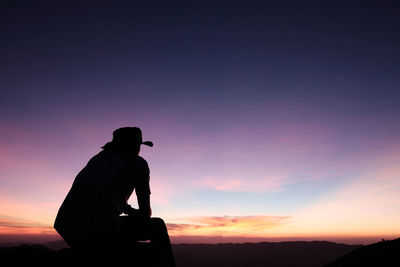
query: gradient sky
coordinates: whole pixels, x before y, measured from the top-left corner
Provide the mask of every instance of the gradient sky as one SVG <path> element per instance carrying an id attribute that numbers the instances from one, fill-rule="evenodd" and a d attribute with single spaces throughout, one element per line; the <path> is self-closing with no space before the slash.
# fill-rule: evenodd
<path id="1" fill-rule="evenodd" d="M 400 236 L 400 212 L 400 4 L 395 1 L 281 1 L 271 4 L 266 1 L 210 1 L 160 2 L 110 1 L 42 3 L 38 1 L 5 1 L 0 5 L 0 242 L 20 240 L 32 236 L 54 238 L 53 222 L 57 211 L 76 175 L 112 136 L 112 130 L 124 126 L 142 127 L 144 139 L 154 141 L 154 148 L 143 147 L 141 155 L 150 163 L 153 215 L 163 217 L 175 242 L 206 242 L 319 239 L 353 243 L 364 243 Z"/>

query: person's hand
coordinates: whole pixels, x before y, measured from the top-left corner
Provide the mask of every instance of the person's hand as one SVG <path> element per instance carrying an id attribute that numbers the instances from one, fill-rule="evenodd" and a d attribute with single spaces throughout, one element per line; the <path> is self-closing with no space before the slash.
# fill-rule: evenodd
<path id="1" fill-rule="evenodd" d="M 140 216 L 140 213 L 138 209 L 132 208 L 128 211 L 127 215 L 128 214 L 130 216 L 137 216 L 135 217 Z"/>
<path id="2" fill-rule="evenodd" d="M 126 205 L 123 211 L 123 213 L 124 213 L 130 216 L 134 216 L 139 214 L 139 213 L 138 209 L 133 208 L 129 205 Z"/>

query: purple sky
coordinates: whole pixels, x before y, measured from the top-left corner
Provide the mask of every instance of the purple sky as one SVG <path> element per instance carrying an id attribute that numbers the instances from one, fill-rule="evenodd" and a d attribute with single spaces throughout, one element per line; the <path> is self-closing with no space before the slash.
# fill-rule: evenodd
<path id="1" fill-rule="evenodd" d="M 400 139 L 399 47 L 400 7 L 395 1 L 376 2 L 336 1 L 331 3 L 287 1 L 269 5 L 260 1 L 197 1 L 190 3 L 165 2 L 139 3 L 129 2 L 88 4 L 24 2 L 2 4 L 0 19 L 2 33 L 0 67 L 0 235 L 47 231 L 76 174 L 111 136 L 113 130 L 122 126 L 140 126 L 145 138 L 155 143 L 154 148 L 143 148 L 142 154 L 150 165 L 154 216 L 164 216 L 174 236 L 266 238 L 323 238 L 332 240 L 369 237 L 377 239 L 396 236 L 400 219 L 399 177 Z M 226 227 L 218 227 L 222 220 Z"/>

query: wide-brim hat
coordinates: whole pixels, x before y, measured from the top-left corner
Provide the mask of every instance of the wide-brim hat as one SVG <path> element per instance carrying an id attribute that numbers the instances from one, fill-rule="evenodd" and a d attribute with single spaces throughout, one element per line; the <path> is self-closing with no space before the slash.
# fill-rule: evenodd
<path id="1" fill-rule="evenodd" d="M 153 142 L 149 141 L 143 141 L 142 136 L 142 132 L 140 128 L 136 127 L 124 127 L 116 129 L 113 133 L 113 137 L 112 141 L 108 143 L 101 148 L 105 149 L 115 147 L 121 147 L 135 145 L 139 145 L 143 144 L 151 147 L 153 146 Z"/>

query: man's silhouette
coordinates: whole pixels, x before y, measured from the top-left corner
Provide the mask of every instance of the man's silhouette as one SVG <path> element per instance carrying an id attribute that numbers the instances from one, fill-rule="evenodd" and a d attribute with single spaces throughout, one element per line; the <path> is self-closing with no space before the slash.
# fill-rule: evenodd
<path id="1" fill-rule="evenodd" d="M 57 215 L 54 226 L 57 231 L 72 248 L 87 249 L 124 246 L 130 242 L 140 240 L 150 240 L 152 246 L 159 255 L 155 255 L 166 266 L 175 266 L 168 233 L 164 221 L 159 218 L 151 218 L 149 175 L 149 168 L 146 161 L 138 155 L 142 144 L 152 146 L 152 142 L 143 142 L 141 129 L 134 127 L 125 127 L 114 130 L 112 141 L 103 146 L 103 150 L 89 161 L 85 168 L 81 170 L 75 179 L 73 185 L 60 208 Z M 139 209 L 135 209 L 128 205 L 127 201 L 135 189 L 137 197 Z M 119 216 L 123 213 L 129 216 Z"/>

